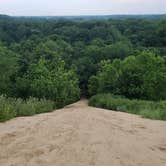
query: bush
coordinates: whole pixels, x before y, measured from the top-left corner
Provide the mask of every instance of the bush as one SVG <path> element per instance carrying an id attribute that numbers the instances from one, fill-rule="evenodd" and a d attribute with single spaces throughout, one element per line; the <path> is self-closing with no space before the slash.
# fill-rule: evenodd
<path id="1" fill-rule="evenodd" d="M 18 104 L 17 111 L 17 116 L 30 116 L 36 114 L 42 113 L 49 112 L 53 110 L 55 106 L 54 107 L 54 102 L 47 100 L 43 99 L 39 100 L 40 99 L 30 97 L 28 100 L 17 103 L 19 102 L 16 103 Z"/>
<path id="2" fill-rule="evenodd" d="M 16 116 L 16 111 L 13 106 L 13 104 L 14 103 L 10 102 L 10 100 L 6 100 L 6 97 L 2 96 L 0 96 L 0 122 L 2 122 L 10 119 Z"/>
<path id="3" fill-rule="evenodd" d="M 4 96 L 0 96 L 0 122 L 2 122 L 18 116 L 31 116 L 35 114 L 43 113 L 53 111 L 55 108 L 56 107 L 54 102 L 49 100 L 43 99 L 38 100 L 40 99 L 30 97 L 29 99 L 25 100 L 12 98 L 8 98 Z"/>
<path id="4" fill-rule="evenodd" d="M 127 112 L 129 113 L 141 115 L 141 116 L 146 118 L 162 120 L 166 120 L 166 101 L 161 101 L 157 102 L 153 101 L 137 100 L 132 100 L 125 98 L 122 96 L 118 96 L 110 94 L 99 94 L 90 98 L 89 103 L 90 106 L 94 106 L 96 107 L 108 109 L 118 111 Z"/>
<path id="5" fill-rule="evenodd" d="M 158 110 L 153 110 L 153 112 L 152 112 L 148 110 L 144 110 L 140 112 L 140 115 L 145 118 L 155 119 L 160 120 L 166 120 L 166 111 L 164 110 L 156 109 Z"/>
<path id="6" fill-rule="evenodd" d="M 128 98 L 134 98 L 146 100 L 166 100 L 166 68 L 165 61 L 163 57 L 157 56 L 154 53 L 150 52 L 142 52 L 142 53 L 136 56 L 130 56 L 124 59 L 125 60 L 115 59 L 111 64 L 110 61 L 102 61 L 101 64 L 101 68 L 97 74 L 96 76 L 92 76 L 89 80 L 89 84 L 88 86 L 90 95 L 94 95 L 100 93 L 105 93 L 120 94 L 125 96 Z"/>

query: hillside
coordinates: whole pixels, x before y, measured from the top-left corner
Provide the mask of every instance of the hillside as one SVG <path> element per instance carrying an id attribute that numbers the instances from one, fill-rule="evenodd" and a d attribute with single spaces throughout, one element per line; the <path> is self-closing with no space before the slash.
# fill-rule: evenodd
<path id="1" fill-rule="evenodd" d="M 67 166 L 130 166 L 165 166 L 166 160 L 166 122 L 143 119 L 137 116 L 124 113 L 104 110 L 87 106 L 87 100 L 83 100 L 79 102 L 56 111 L 52 113 L 41 114 L 33 117 L 23 117 L 14 119 L 0 125 L 0 165 L 5 166 Z"/>

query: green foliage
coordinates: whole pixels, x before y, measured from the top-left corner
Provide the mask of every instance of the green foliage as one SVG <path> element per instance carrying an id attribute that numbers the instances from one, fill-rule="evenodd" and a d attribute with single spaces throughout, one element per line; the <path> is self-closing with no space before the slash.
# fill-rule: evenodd
<path id="1" fill-rule="evenodd" d="M 5 94 L 10 94 L 11 86 L 12 86 L 11 81 L 11 80 L 13 76 L 17 70 L 18 65 L 17 63 L 18 55 L 15 54 L 11 51 L 10 51 L 0 43 L 0 94 L 7 93 Z"/>
<path id="2" fill-rule="evenodd" d="M 38 100 L 40 99 L 30 97 L 30 98 L 25 101 L 25 102 L 20 99 L 17 99 L 15 103 L 16 104 L 17 116 L 33 116 L 31 115 L 42 113 L 49 112 L 53 111 L 53 110 L 55 107 L 55 103 L 52 101 L 47 100 L 43 99 Z"/>
<path id="3" fill-rule="evenodd" d="M 85 96 L 87 93 L 87 87 L 89 78 L 96 73 L 96 65 L 92 62 L 94 61 L 92 57 L 82 57 L 78 59 L 77 59 L 75 63 L 75 64 L 77 67 L 77 73 L 79 77 L 80 87 L 82 91 L 83 89 Z"/>
<path id="4" fill-rule="evenodd" d="M 1 15 L 0 20 L 0 94 L 4 94 L 8 96 L 26 99 L 32 96 L 40 99 L 44 98 L 55 101 L 57 107 L 61 107 L 79 99 L 80 94 L 88 96 L 88 86 L 90 95 L 94 95 L 98 93 L 109 92 L 116 94 L 121 94 L 130 98 L 135 98 L 155 100 L 166 99 L 166 73 L 165 69 L 166 59 L 165 27 L 166 23 L 164 16 L 157 16 L 144 19 L 137 19 L 143 17 L 138 17 L 131 19 L 126 19 L 119 17 L 112 19 L 106 19 L 98 18 L 91 20 L 93 18 L 83 19 L 64 19 L 28 18 L 15 18 Z M 34 114 L 33 108 L 31 108 L 31 114 Z M 9 107 L 6 112 L 11 112 Z"/>
<path id="5" fill-rule="evenodd" d="M 56 106 L 54 102 L 44 99 L 40 99 L 30 97 L 29 99 L 25 100 L 12 98 L 8 98 L 4 96 L 0 96 L 0 122 L 3 122 L 12 118 L 19 116 L 31 116 L 35 114 L 43 113 L 53 111 L 53 108 L 54 110 Z"/>
<path id="6" fill-rule="evenodd" d="M 99 85 L 98 86 L 99 81 L 97 76 L 91 76 L 89 80 L 88 88 L 89 92 L 90 95 L 94 95 L 98 93 L 98 89 Z"/>
<path id="7" fill-rule="evenodd" d="M 12 101 L 11 100 L 7 100 L 6 97 L 2 96 L 0 96 L 0 122 L 2 122 L 10 119 L 16 116 L 17 112 L 16 114 L 16 110 L 14 110 L 14 105 Z"/>
<path id="8" fill-rule="evenodd" d="M 119 42 L 117 42 L 117 43 L 105 46 L 102 51 L 103 53 L 103 55 L 105 58 L 106 59 L 123 58 L 124 58 L 132 54 L 133 50 L 132 48 L 132 44 L 128 41 L 123 41 L 123 40 Z"/>
<path id="9" fill-rule="evenodd" d="M 94 75 L 89 81 L 89 92 L 93 95 L 99 93 L 107 93 L 120 94 L 130 98 L 138 98 L 151 100 L 155 100 L 166 99 L 166 67 L 164 58 L 157 56 L 150 52 L 143 52 L 137 56 L 130 56 L 126 58 L 123 60 L 115 60 L 111 63 L 102 63 L 101 68 L 101 69 L 94 78 Z M 94 79 L 95 77 L 96 83 L 94 83 Z"/>
<path id="10" fill-rule="evenodd" d="M 132 100 L 125 98 L 121 96 L 117 96 L 110 94 L 99 94 L 90 98 L 89 103 L 90 106 L 94 106 L 96 107 L 108 109 L 118 111 L 127 112 L 129 113 L 141 115 L 143 117 L 153 119 L 162 120 L 166 120 L 166 101 L 160 101 L 156 102 L 152 101 L 136 100 Z"/>
<path id="11" fill-rule="evenodd" d="M 63 43 L 62 41 L 60 45 L 53 41 L 49 40 L 45 42 L 40 43 L 32 53 L 35 56 L 29 64 L 25 72 L 21 75 L 18 73 L 19 76 L 17 77 L 14 85 L 14 90 L 17 98 L 18 97 L 26 98 L 30 96 L 31 96 L 39 98 L 44 98 L 49 99 L 55 101 L 57 106 L 60 107 L 73 102 L 79 99 L 80 92 L 79 87 L 79 83 L 76 75 L 74 70 L 72 69 L 66 69 L 65 63 L 66 62 L 62 59 L 65 58 L 65 53 L 64 49 L 68 50 L 68 49 L 65 45 L 63 49 Z"/>
<path id="12" fill-rule="evenodd" d="M 159 38 L 160 45 L 165 46 L 166 46 L 166 18 L 165 20 L 161 20 L 158 25 L 157 28 L 157 29 L 156 32 L 157 30 L 157 35 Z"/>

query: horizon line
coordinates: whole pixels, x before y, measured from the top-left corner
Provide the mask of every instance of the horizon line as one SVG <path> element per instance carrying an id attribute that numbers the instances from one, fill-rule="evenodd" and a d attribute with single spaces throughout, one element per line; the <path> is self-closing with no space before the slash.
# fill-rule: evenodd
<path id="1" fill-rule="evenodd" d="M 80 17 L 85 16 L 133 16 L 140 15 L 138 16 L 153 15 L 166 15 L 166 13 L 144 13 L 138 14 L 140 13 L 136 14 L 138 13 L 123 14 L 84 14 L 76 15 L 78 14 L 68 15 L 19 15 L 5 14 L 1 14 L 0 12 L 0 15 L 3 15 L 13 17 L 77 17 L 82 16 Z"/>

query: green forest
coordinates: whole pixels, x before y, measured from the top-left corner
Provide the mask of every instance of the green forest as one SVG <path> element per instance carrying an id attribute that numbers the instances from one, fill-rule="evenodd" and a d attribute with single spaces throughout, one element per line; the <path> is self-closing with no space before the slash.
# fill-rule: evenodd
<path id="1" fill-rule="evenodd" d="M 81 97 L 89 98 L 89 104 L 93 106 L 137 114 L 147 118 L 155 119 L 166 120 L 166 17 L 161 16 L 156 18 L 148 16 L 147 18 L 137 17 L 94 18 L 63 18 L 31 17 L 13 17 L 0 15 L 0 121 L 5 121 L 14 117 L 21 116 L 27 116 L 52 111 L 79 100 Z"/>

